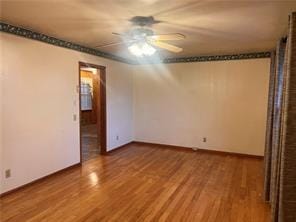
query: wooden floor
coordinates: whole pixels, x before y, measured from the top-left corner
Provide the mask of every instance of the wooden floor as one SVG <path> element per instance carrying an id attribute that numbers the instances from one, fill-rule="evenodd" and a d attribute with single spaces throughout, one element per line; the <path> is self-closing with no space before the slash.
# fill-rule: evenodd
<path id="1" fill-rule="evenodd" d="M 73 168 L 63 173 L 54 176 L 11 194 L 4 196 L 1 200 L 1 222 L 11 221 L 22 222 L 28 221 L 33 222 L 47 221 L 51 222 L 85 221 L 170 221 L 206 221 L 229 222 L 233 221 L 244 222 L 269 221 L 269 207 L 262 200 L 262 191 L 263 183 L 262 168 L 263 164 L 261 159 L 209 153 L 199 151 L 194 152 L 166 149 L 150 145 L 132 144 L 122 149 L 105 156 L 100 156 L 84 163 L 82 167 Z"/>

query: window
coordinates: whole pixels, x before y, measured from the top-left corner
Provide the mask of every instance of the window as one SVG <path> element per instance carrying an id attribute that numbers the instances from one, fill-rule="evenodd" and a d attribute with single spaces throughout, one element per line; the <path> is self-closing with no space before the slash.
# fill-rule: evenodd
<path id="1" fill-rule="evenodd" d="M 92 110 L 92 86 L 87 82 L 81 81 L 81 110 L 83 111 Z"/>

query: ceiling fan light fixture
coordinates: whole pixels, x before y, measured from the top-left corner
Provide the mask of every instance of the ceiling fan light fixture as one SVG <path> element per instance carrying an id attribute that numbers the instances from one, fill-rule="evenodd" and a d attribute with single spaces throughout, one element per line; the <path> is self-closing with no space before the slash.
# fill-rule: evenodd
<path id="1" fill-rule="evenodd" d="M 144 43 L 142 46 L 142 53 L 145 55 L 149 56 L 153 55 L 156 51 L 156 49 L 149 44 L 148 43 Z"/>
<path id="2" fill-rule="evenodd" d="M 153 55 L 156 51 L 156 49 L 149 44 L 145 42 L 146 43 L 135 43 L 128 47 L 129 51 L 134 55 L 140 57 L 144 56 L 142 55 L 149 56 Z"/>
<path id="3" fill-rule="evenodd" d="M 134 55 L 140 57 L 144 54 L 143 53 L 141 49 L 138 44 L 134 43 L 136 44 L 132 44 L 132 45 L 128 47 L 129 51 Z"/>

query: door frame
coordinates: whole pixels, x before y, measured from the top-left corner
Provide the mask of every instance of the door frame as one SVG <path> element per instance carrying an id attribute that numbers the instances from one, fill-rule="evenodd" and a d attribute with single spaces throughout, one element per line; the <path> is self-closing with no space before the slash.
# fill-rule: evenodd
<path id="1" fill-rule="evenodd" d="M 100 147 L 100 153 L 103 155 L 107 153 L 106 140 L 107 142 L 107 130 L 106 117 L 107 119 L 106 112 L 106 68 L 105 66 L 97 65 L 89 63 L 79 61 L 78 70 L 79 83 L 78 87 L 79 97 L 79 127 L 80 159 L 80 163 L 82 163 L 82 157 L 81 128 L 81 76 L 80 71 L 82 67 L 87 67 L 94 68 L 99 70 L 99 93 L 98 100 L 99 108 L 97 108 L 97 125 L 99 129 L 98 131 L 98 135 Z"/>

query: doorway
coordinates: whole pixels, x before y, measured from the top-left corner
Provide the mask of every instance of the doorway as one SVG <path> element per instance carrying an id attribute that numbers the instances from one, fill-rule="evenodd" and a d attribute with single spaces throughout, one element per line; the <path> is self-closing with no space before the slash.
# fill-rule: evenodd
<path id="1" fill-rule="evenodd" d="M 80 163 L 94 158 L 101 154 L 106 154 L 106 90 L 105 83 L 106 67 L 82 62 L 79 62 L 79 98 L 80 116 L 79 120 L 80 134 Z"/>

